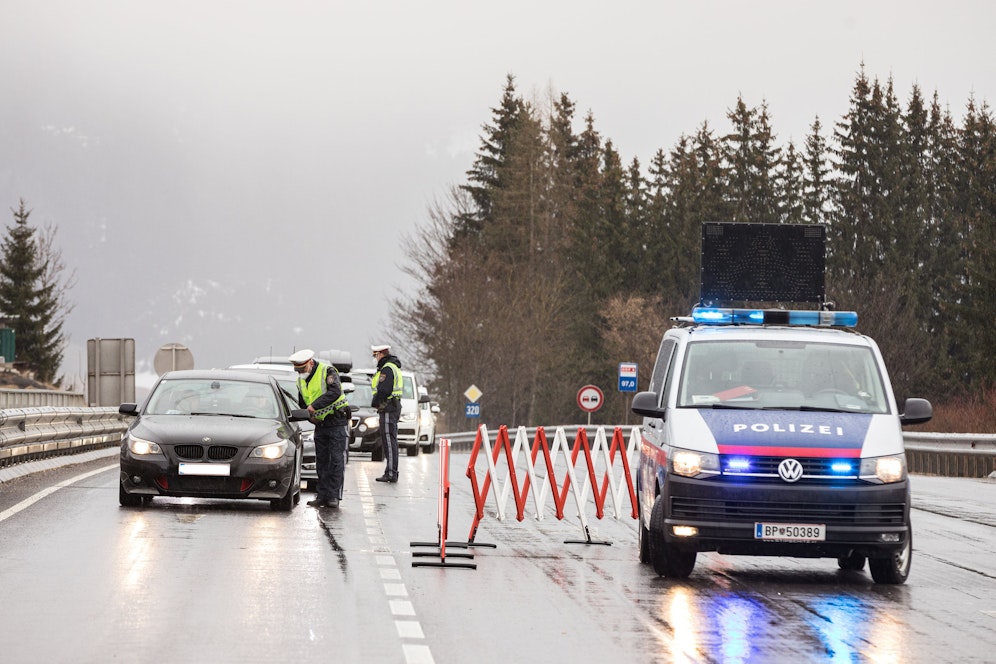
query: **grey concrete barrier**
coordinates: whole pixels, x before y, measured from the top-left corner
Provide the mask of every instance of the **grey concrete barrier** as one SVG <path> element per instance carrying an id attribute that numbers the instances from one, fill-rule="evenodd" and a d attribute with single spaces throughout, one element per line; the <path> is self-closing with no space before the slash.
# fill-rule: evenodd
<path id="1" fill-rule="evenodd" d="M 41 407 L 0 410 L 0 467 L 38 459 L 82 452 L 120 444 L 121 435 L 127 428 L 131 419 L 118 413 L 117 408 L 109 407 L 92 408 L 82 407 Z"/>
<path id="2" fill-rule="evenodd" d="M 42 407 L 70 407 L 75 406 L 79 407 L 86 406 L 86 395 L 82 393 L 51 390 L 19 389 L 2 388 L 0 392 L 0 410 L 5 409 L 33 408 Z"/>

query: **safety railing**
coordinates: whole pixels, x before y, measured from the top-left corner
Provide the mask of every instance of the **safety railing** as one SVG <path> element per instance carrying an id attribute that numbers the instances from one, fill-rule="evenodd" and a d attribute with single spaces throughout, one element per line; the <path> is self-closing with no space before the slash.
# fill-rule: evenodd
<path id="1" fill-rule="evenodd" d="M 904 441 L 909 471 L 913 473 L 955 477 L 986 477 L 996 472 L 996 434 L 935 433 L 904 432 Z M 444 434 L 450 440 L 452 451 L 469 451 L 473 447 L 477 431 Z M 549 431 L 561 428 L 571 440 L 584 425 L 565 425 L 560 427 L 545 427 Z M 538 427 L 528 427 L 523 429 L 529 439 L 534 439 Z M 628 425 L 621 427 L 627 438 L 633 428 L 639 430 L 638 426 Z M 497 428 L 489 433 L 492 445 L 496 441 L 497 433 Z M 613 430 L 614 425 L 604 425 L 607 430 Z"/>
<path id="2" fill-rule="evenodd" d="M 121 437 L 131 420 L 119 414 L 116 407 L 43 407 L 33 408 L 0 410 L 0 468 L 27 461 L 62 455 L 79 453 L 91 450 L 120 444 Z"/>

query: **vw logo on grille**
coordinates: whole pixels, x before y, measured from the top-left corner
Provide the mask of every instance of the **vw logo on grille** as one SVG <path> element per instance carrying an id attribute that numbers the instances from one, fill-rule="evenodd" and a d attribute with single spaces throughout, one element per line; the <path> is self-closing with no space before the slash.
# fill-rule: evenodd
<path id="1" fill-rule="evenodd" d="M 790 483 L 798 481 L 802 476 L 803 472 L 803 468 L 801 463 L 795 459 L 790 458 L 784 460 L 779 464 L 778 469 L 779 476 L 785 481 Z"/>

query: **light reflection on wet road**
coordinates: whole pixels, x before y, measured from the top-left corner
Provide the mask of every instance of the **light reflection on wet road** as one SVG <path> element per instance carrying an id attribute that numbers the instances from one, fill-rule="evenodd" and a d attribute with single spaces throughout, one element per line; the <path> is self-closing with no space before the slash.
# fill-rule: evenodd
<path id="1" fill-rule="evenodd" d="M 383 465 L 355 457 L 347 467 L 347 493 L 341 510 L 315 510 L 300 504 L 290 515 L 270 511 L 266 503 L 157 499 L 146 508 L 118 508 L 113 459 L 51 471 L 0 484 L 0 513 L 51 485 L 105 465 L 108 469 L 61 489 L 0 521 L 0 636 L 4 662 L 207 661 L 479 662 L 540 661 L 613 662 L 988 662 L 996 649 L 996 482 L 914 477 L 914 561 L 906 586 L 875 586 L 868 573 L 839 571 L 835 561 L 702 555 L 689 580 L 665 581 L 637 561 L 635 523 L 588 517 L 594 538 L 612 541 L 611 546 L 563 543 L 580 535 L 579 523 L 554 518 L 497 521 L 489 513 L 477 533 L 477 541 L 495 543 L 497 548 L 471 548 L 477 569 L 414 568 L 411 541 L 436 540 L 437 455 L 402 459 L 402 481 L 394 485 L 373 482 Z M 450 540 L 466 539 L 474 511 L 468 484 L 460 469 L 468 457 L 453 455 Z"/>

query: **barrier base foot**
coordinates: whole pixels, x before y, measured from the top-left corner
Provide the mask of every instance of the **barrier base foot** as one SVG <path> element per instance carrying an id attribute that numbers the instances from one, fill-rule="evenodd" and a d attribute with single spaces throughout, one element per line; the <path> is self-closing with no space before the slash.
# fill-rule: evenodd
<path id="1" fill-rule="evenodd" d="M 604 540 L 596 540 L 588 539 L 586 540 L 564 540 L 564 544 L 577 544 L 600 545 L 611 546 L 613 542 Z"/>
<path id="2" fill-rule="evenodd" d="M 478 566 L 474 563 L 452 562 L 448 562 L 445 560 L 441 560 L 437 562 L 419 561 L 412 561 L 412 567 L 430 567 L 474 569 Z"/>
<path id="3" fill-rule="evenodd" d="M 416 552 L 418 551 L 410 553 L 414 557 L 440 557 L 441 555 L 440 551 L 430 552 Z M 473 559 L 475 555 L 468 553 L 452 553 L 448 552 L 446 555 L 447 558 Z"/>

